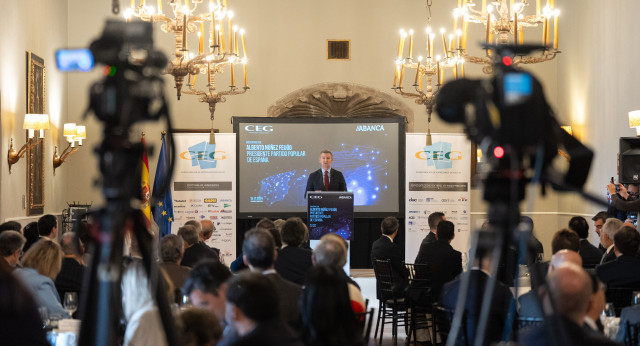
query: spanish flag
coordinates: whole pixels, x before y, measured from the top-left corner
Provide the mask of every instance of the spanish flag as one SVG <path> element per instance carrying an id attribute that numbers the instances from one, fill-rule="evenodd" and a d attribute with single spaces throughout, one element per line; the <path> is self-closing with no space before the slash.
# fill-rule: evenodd
<path id="1" fill-rule="evenodd" d="M 149 167 L 146 149 L 146 145 L 145 140 L 144 133 L 142 133 L 142 143 L 143 147 L 142 162 L 142 173 L 141 186 L 142 204 L 141 208 L 143 213 L 145 216 L 145 222 L 149 231 L 151 230 L 151 217 L 150 200 L 151 194 L 149 176 Z"/>

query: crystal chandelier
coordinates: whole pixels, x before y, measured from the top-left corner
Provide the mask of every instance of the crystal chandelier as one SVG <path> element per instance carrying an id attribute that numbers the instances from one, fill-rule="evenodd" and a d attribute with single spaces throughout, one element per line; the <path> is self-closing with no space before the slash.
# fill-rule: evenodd
<path id="1" fill-rule="evenodd" d="M 207 10 L 197 13 L 198 6 L 202 4 L 204 0 L 170 0 L 168 4 L 173 18 L 163 14 L 162 0 L 157 0 L 157 9 L 149 5 L 143 0 L 137 5 L 135 0 L 131 0 L 131 7 L 124 12 L 125 18 L 136 17 L 148 22 L 162 22 L 161 29 L 167 33 L 175 33 L 175 59 L 169 62 L 165 72 L 174 77 L 178 101 L 182 93 L 199 96 L 199 101 L 208 104 L 211 122 L 210 144 L 215 144 L 213 120 L 216 104 L 227 101 L 225 96 L 244 94 L 248 89 L 246 67 L 247 60 L 244 31 L 233 24 L 234 13 L 227 8 L 227 0 L 210 0 Z M 224 72 L 226 66 L 230 71 L 230 82 L 227 90 L 217 91 L 215 87 L 215 74 Z M 197 53 L 190 52 L 188 45 L 188 33 L 197 33 L 198 39 L 198 46 Z M 237 88 L 235 79 L 236 73 L 234 69 L 235 65 L 241 65 L 243 72 L 243 88 Z M 199 90 L 196 86 L 197 76 L 205 73 L 207 81 L 206 87 Z M 239 50 L 238 33 L 242 46 L 242 58 Z M 187 82 L 187 88 L 183 90 L 186 76 Z M 205 33 L 205 24 L 207 24 L 209 31 Z M 207 43 L 205 47 L 205 37 Z"/>
<path id="2" fill-rule="evenodd" d="M 487 48 L 484 56 L 472 56 L 467 49 L 467 41 L 468 23 L 484 24 L 485 42 L 489 45 L 503 45 L 507 44 L 522 45 L 525 39 L 524 29 L 536 28 L 542 25 L 542 33 L 540 43 L 544 48 L 540 55 L 526 56 L 515 56 L 512 64 L 531 64 L 543 62 L 554 59 L 558 53 L 558 24 L 559 10 L 555 8 L 554 0 L 547 0 L 546 6 L 542 7 L 541 0 L 535 0 L 535 14 L 527 0 L 510 0 L 508 5 L 507 0 L 491 1 L 488 5 L 486 0 L 482 0 L 480 8 L 476 7 L 476 0 L 458 0 L 458 6 L 454 10 L 454 29 L 462 34 L 458 44 L 457 49 L 465 60 L 471 63 L 483 65 L 483 73 L 492 73 L 492 63 L 491 50 Z M 553 44 L 551 44 L 550 34 L 552 25 L 553 20 Z M 529 43 L 535 41 L 528 35 L 526 38 Z"/>
<path id="3" fill-rule="evenodd" d="M 427 19 L 425 56 L 414 57 L 413 51 L 414 41 L 414 30 L 408 32 L 409 42 L 408 56 L 403 49 L 406 45 L 407 32 L 401 29 L 397 57 L 395 64 L 395 70 L 393 86 L 394 91 L 404 97 L 414 99 L 415 103 L 425 106 L 427 114 L 427 136 L 426 145 L 432 145 L 430 126 L 435 97 L 444 83 L 445 71 L 451 70 L 454 78 L 458 78 L 458 66 L 460 66 L 460 75 L 464 78 L 464 61 L 459 50 L 454 49 L 456 38 L 453 34 L 449 34 L 449 43 L 447 47 L 446 33 L 444 28 L 440 29 L 440 34 L 437 38 L 431 27 L 431 10 L 432 0 L 427 0 L 428 17 Z M 405 69 L 416 69 L 415 76 L 408 73 L 409 78 L 413 77 L 412 90 L 406 91 L 403 87 Z M 442 56 L 434 55 L 435 45 L 440 45 L 440 37 L 442 41 Z M 426 78 L 426 86 L 422 80 Z M 460 40 L 459 33 L 456 39 Z"/>

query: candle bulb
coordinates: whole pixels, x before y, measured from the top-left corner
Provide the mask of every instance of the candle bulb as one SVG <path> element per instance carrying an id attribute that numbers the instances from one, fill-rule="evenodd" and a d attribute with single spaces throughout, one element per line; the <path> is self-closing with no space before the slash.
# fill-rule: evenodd
<path id="1" fill-rule="evenodd" d="M 545 47 L 547 46 L 547 42 L 546 41 L 547 35 L 546 35 L 548 23 L 548 19 L 545 15 L 544 17 L 543 24 L 543 33 L 542 31 L 543 38 L 542 36 L 543 46 Z"/>
<path id="2" fill-rule="evenodd" d="M 221 16 L 219 23 L 218 36 L 219 34 L 218 41 L 220 46 L 219 49 L 219 54 L 222 55 L 225 51 L 225 44 L 224 33 L 223 20 Z"/>
<path id="3" fill-rule="evenodd" d="M 518 14 L 514 12 L 514 45 L 517 45 L 518 43 Z"/>
<path id="4" fill-rule="evenodd" d="M 410 35 L 409 52 L 409 59 L 412 59 L 413 41 L 413 30 L 411 30 L 409 31 Z"/>
<path id="5" fill-rule="evenodd" d="M 420 73 L 419 74 L 420 70 L 421 63 L 419 60 L 418 64 L 415 77 L 414 85 L 417 85 L 418 83 L 418 81 Z"/>
<path id="6" fill-rule="evenodd" d="M 195 74 L 193 78 L 192 85 L 195 85 L 198 74 Z"/>
<path id="7" fill-rule="evenodd" d="M 514 6 L 515 0 L 510 0 L 510 4 L 509 8 L 510 14 L 512 17 L 515 12 L 514 9 Z"/>
<path id="8" fill-rule="evenodd" d="M 162 0 L 158 0 L 157 3 L 158 10 L 158 14 L 162 14 Z"/>
<path id="9" fill-rule="evenodd" d="M 404 52 L 404 47 L 405 43 L 406 33 L 403 31 L 401 35 L 401 46 L 399 56 L 399 60 L 403 60 L 402 56 Z"/>
<path id="10" fill-rule="evenodd" d="M 398 49 L 398 59 L 401 59 L 402 50 L 402 46 L 403 30 L 401 30 L 400 33 Z"/>
<path id="11" fill-rule="evenodd" d="M 444 29 L 441 29 L 441 32 L 443 47 L 445 55 L 446 57 L 447 53 L 447 47 L 445 38 L 445 34 Z"/>
<path id="12" fill-rule="evenodd" d="M 399 80 L 398 85 L 401 89 L 402 85 L 404 69 L 404 65 L 402 65 L 400 72 Z"/>
<path id="13" fill-rule="evenodd" d="M 199 40 L 199 54 L 203 54 L 204 38 L 204 23 L 202 22 L 200 23 Z"/>
<path id="14" fill-rule="evenodd" d="M 230 66 L 231 83 L 231 87 L 235 87 L 235 82 L 234 67 L 232 63 Z"/>
<path id="15" fill-rule="evenodd" d="M 223 3 L 224 9 L 227 9 L 227 0 L 223 0 Z"/>
<path id="16" fill-rule="evenodd" d="M 482 0 L 482 4 L 481 6 L 482 10 L 482 14 L 485 14 L 486 12 L 486 0 Z"/>
<path id="17" fill-rule="evenodd" d="M 430 48 L 430 31 L 428 27 L 427 30 L 427 58 L 429 58 L 431 57 Z"/>
<path id="18" fill-rule="evenodd" d="M 454 19 L 452 32 L 456 32 L 458 28 L 458 13 L 457 9 L 455 10 L 453 15 Z"/>
<path id="19" fill-rule="evenodd" d="M 486 44 L 490 44 L 490 40 L 491 24 L 491 14 L 489 13 L 487 13 L 486 34 Z"/>
<path id="20" fill-rule="evenodd" d="M 436 68 L 437 72 L 437 83 L 438 85 L 442 84 L 440 82 L 440 73 L 441 75 L 440 68 L 440 62 L 441 61 L 437 60 Z"/>
<path id="21" fill-rule="evenodd" d="M 441 66 L 439 70 L 440 79 L 439 84 L 442 85 L 444 84 L 444 66 Z"/>
<path id="22" fill-rule="evenodd" d="M 520 30 L 519 33 L 519 39 L 520 45 L 524 44 L 523 38 L 523 34 L 524 30 Z"/>
<path id="23" fill-rule="evenodd" d="M 135 7 L 135 0 L 131 0 L 131 8 L 134 9 Z"/>
<path id="24" fill-rule="evenodd" d="M 457 64 L 454 64 L 452 68 L 454 76 L 454 79 L 457 80 L 458 76 L 457 68 Z"/>
<path id="25" fill-rule="evenodd" d="M 211 52 L 213 52 L 214 48 L 217 44 L 216 42 L 217 34 L 216 36 L 215 19 L 215 15 L 213 9 L 210 13 L 211 17 L 210 29 L 210 33 L 211 37 L 210 38 L 210 42 Z"/>
<path id="26" fill-rule="evenodd" d="M 556 9 L 554 12 L 554 50 L 558 51 L 558 33 L 559 11 Z"/>
<path id="27" fill-rule="evenodd" d="M 451 34 L 449 36 L 449 52 L 453 52 L 454 50 L 454 36 L 455 35 Z M 447 55 L 450 56 L 450 55 L 451 54 Z"/>
<path id="28" fill-rule="evenodd" d="M 248 87 L 247 78 L 246 61 L 246 57 L 243 62 L 243 71 L 244 87 L 246 88 Z"/>
<path id="29" fill-rule="evenodd" d="M 462 60 L 461 63 L 461 77 L 463 78 L 465 77 L 465 73 L 464 60 Z"/>
<path id="30" fill-rule="evenodd" d="M 141 0 L 141 6 L 139 7 L 144 8 L 146 4 L 146 1 L 145 0 Z"/>
<path id="31" fill-rule="evenodd" d="M 242 42 L 243 56 L 244 57 L 246 58 L 247 54 L 246 53 L 245 36 L 245 32 L 244 29 L 241 29 L 241 38 Z"/>
<path id="32" fill-rule="evenodd" d="M 466 16 L 464 17 L 463 17 L 462 40 L 462 49 L 465 50 L 466 50 L 467 41 L 468 27 L 468 21 Z"/>
<path id="33" fill-rule="evenodd" d="M 183 37 L 183 50 L 186 51 L 187 51 L 188 47 L 187 49 L 187 16 L 186 11 L 183 15 L 183 33 L 182 31 Z"/>
<path id="34" fill-rule="evenodd" d="M 238 56 L 239 56 L 239 50 L 237 34 L 238 34 L 237 29 L 238 28 L 234 26 L 234 31 L 233 29 L 234 35 L 234 41 L 235 55 Z"/>
<path id="35" fill-rule="evenodd" d="M 541 0 L 536 0 L 536 16 L 538 16 L 538 18 L 541 14 Z"/>
<path id="36" fill-rule="evenodd" d="M 458 50 L 462 50 L 462 31 L 460 30 L 458 30 L 457 35 L 457 42 Z"/>
<path id="37" fill-rule="evenodd" d="M 429 37 L 430 45 L 429 57 L 433 57 L 434 43 L 435 34 L 433 33 L 431 33 Z"/>
<path id="38" fill-rule="evenodd" d="M 396 66 L 394 68 L 394 76 L 393 87 L 395 88 L 397 85 L 397 81 L 399 74 L 399 67 L 397 63 Z"/>
<path id="39" fill-rule="evenodd" d="M 230 11 L 228 13 L 228 22 L 229 42 L 229 54 L 233 54 L 234 50 L 233 45 L 233 30 L 232 23 L 233 13 L 234 12 Z"/>

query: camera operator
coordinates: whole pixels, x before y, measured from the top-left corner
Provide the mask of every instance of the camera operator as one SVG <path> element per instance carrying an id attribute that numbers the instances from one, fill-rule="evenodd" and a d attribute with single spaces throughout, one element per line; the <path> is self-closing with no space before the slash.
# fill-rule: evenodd
<path id="1" fill-rule="evenodd" d="M 638 184 L 629 184 L 628 190 L 623 184 L 617 184 L 611 183 L 606 186 L 611 196 L 611 205 L 619 210 L 636 212 L 640 211 L 640 199 L 638 199 L 639 193 L 638 195 L 639 188 Z M 616 192 L 616 186 L 620 190 Z"/>

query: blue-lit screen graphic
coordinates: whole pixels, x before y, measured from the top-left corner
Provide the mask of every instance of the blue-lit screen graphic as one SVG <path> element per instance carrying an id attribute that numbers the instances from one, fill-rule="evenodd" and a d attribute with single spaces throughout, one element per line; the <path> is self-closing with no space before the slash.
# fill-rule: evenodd
<path id="1" fill-rule="evenodd" d="M 320 169 L 319 158 L 321 150 L 327 149 L 333 152 L 333 168 L 342 172 L 346 181 L 348 190 L 354 194 L 355 212 L 399 212 L 399 136 L 400 126 L 398 122 L 385 122 L 381 119 L 363 119 L 363 122 L 339 123 L 292 123 L 264 122 L 263 118 L 261 122 L 237 122 L 238 150 L 238 171 L 239 213 L 306 213 L 306 205 L 305 190 L 309 174 Z"/>

